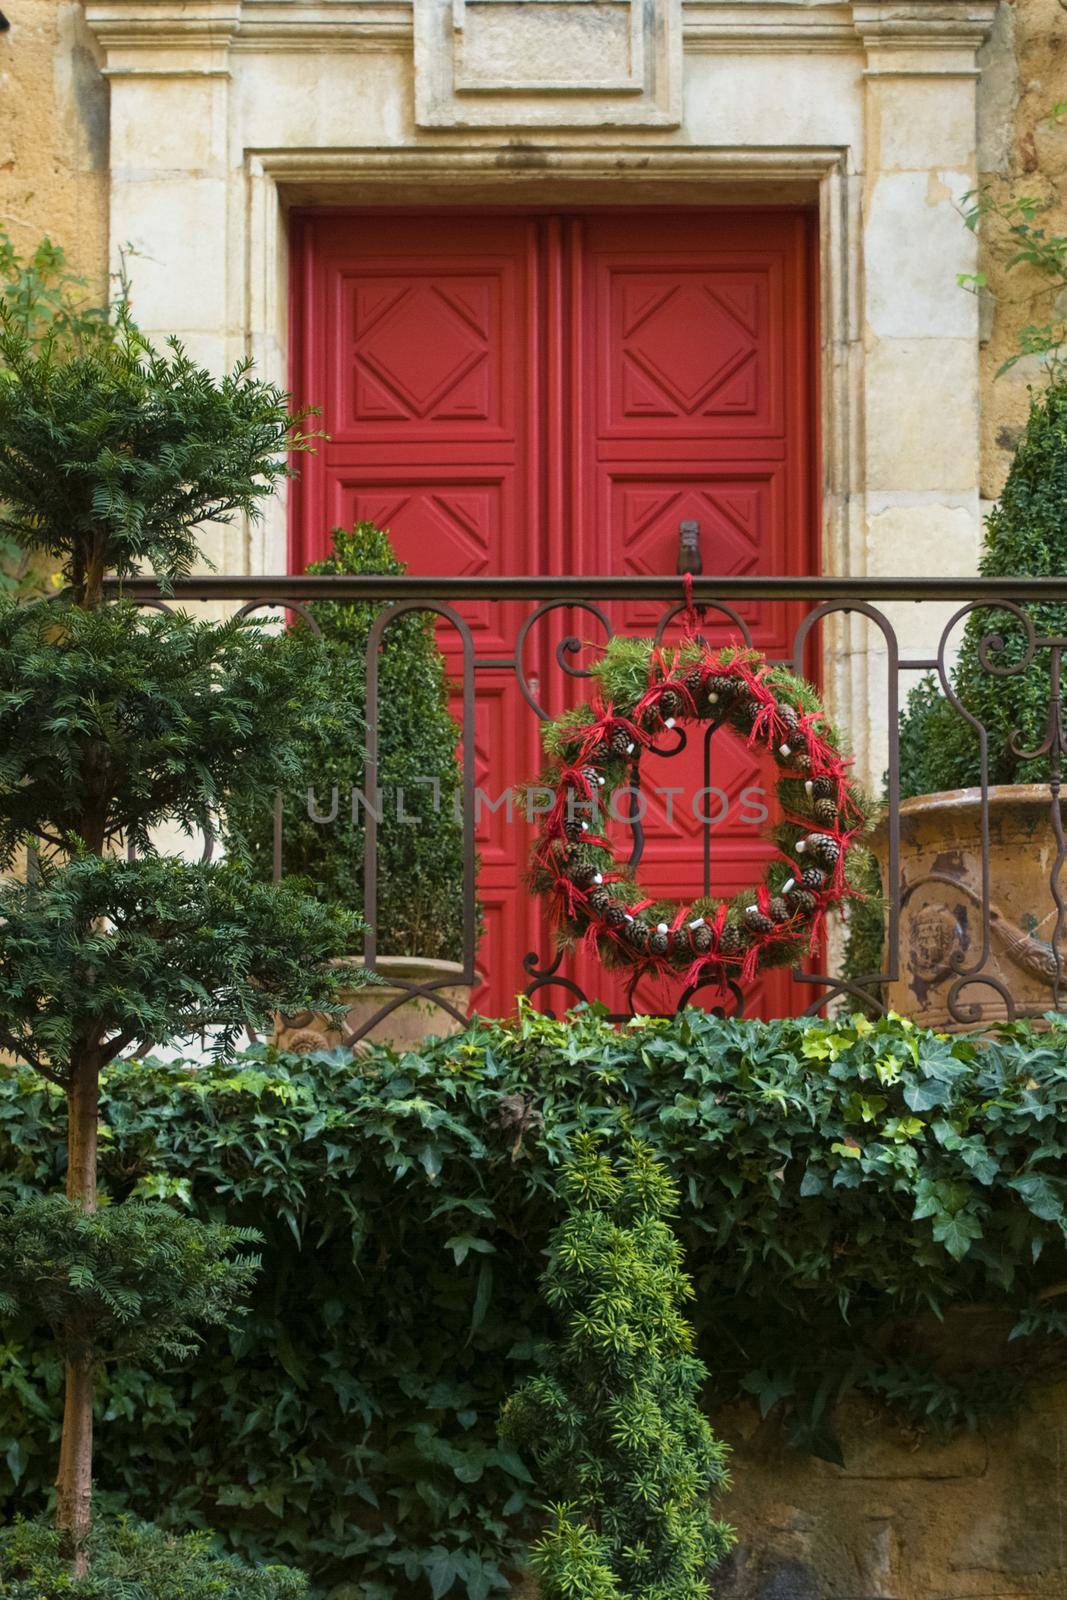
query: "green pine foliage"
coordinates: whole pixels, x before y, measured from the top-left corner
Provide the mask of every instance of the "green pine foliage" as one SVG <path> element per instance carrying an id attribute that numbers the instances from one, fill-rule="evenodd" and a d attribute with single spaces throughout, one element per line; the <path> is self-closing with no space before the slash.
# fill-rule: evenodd
<path id="1" fill-rule="evenodd" d="M 1004 609 L 982 608 L 971 613 L 965 623 L 958 659 L 950 675 L 954 695 L 988 735 L 988 780 L 995 784 L 1041 782 L 1048 778 L 1048 759 L 1026 761 L 1020 753 L 1038 747 L 1046 736 L 1050 694 L 1050 652 L 1039 648 L 1032 662 L 1026 665 L 1026 631 L 1019 618 Z M 1041 393 L 1032 394 L 1028 426 L 1016 452 L 999 503 L 989 515 L 980 570 L 985 577 L 1062 577 L 1067 571 L 1067 379 L 1059 378 Z M 982 778 L 979 730 L 945 698 L 935 680 L 928 676 L 913 689 L 901 721 L 900 770 L 904 797 L 978 785 Z M 1023 608 L 1040 637 L 1062 637 L 1067 631 L 1067 606 L 1029 605 Z M 1001 642 L 982 651 L 984 638 L 996 633 Z M 996 670 L 988 671 L 982 654 Z"/>
<path id="2" fill-rule="evenodd" d="M 309 1588 L 301 1574 L 283 1566 L 250 1567 L 214 1552 L 208 1535 L 201 1533 L 178 1535 L 123 1518 L 91 1536 L 91 1570 L 85 1578 L 72 1581 L 56 1532 L 45 1524 L 22 1521 L 0 1530 L 0 1595 L 5 1600 L 304 1600 Z"/>
<path id="3" fill-rule="evenodd" d="M 89 1214 L 55 1194 L 0 1207 L 0 1316 L 28 1315 L 50 1326 L 63 1359 L 164 1364 L 186 1358 L 198 1348 L 207 1327 L 229 1327 L 260 1266 L 258 1257 L 233 1251 L 259 1242 L 255 1230 L 217 1225 L 210 1228 L 158 1201 L 133 1200 Z"/>
<path id="4" fill-rule="evenodd" d="M 457 727 L 448 710 L 448 683 L 431 613 L 413 612 L 386 628 L 379 663 L 379 786 L 383 796 L 378 831 L 377 941 L 379 953 L 459 960 L 463 953 L 463 857 Z M 369 603 L 315 601 L 308 607 L 322 634 L 333 719 L 308 722 L 292 749 L 300 771 L 285 786 L 283 849 L 286 869 L 313 879 L 332 902 L 362 914 L 365 810 L 359 798 L 353 815 L 352 794 L 365 795 L 366 655 L 369 633 L 382 608 Z M 334 529 L 332 554 L 307 568 L 311 574 L 401 574 L 407 569 L 393 552 L 388 534 L 363 521 L 350 530 Z M 230 847 L 248 855 L 258 873 L 269 877 L 273 854 L 273 810 L 262 794 L 230 798 L 227 820 Z M 337 815 L 332 822 L 316 822 L 308 811 L 311 790 L 314 815 L 330 816 L 336 795 Z"/>
<path id="5" fill-rule="evenodd" d="M 510 1397 L 501 1415 L 501 1440 L 532 1458 L 540 1491 L 551 1503 L 549 1529 L 531 1549 L 531 1563 L 545 1600 L 701 1600 L 708 1595 L 707 1573 L 728 1553 L 731 1530 L 711 1517 L 708 1500 L 726 1485 L 725 1451 L 697 1404 L 708 1371 L 694 1353 L 695 1336 L 682 1308 L 696 1293 L 683 1268 L 683 1252 L 668 1219 L 678 1211 L 678 1189 L 648 1146 L 632 1139 L 614 1162 L 591 1135 L 579 1135 L 560 1183 L 566 1213 L 551 1236 L 541 1290 L 560 1328 L 560 1338 L 542 1347 L 539 1372 Z"/>
<path id="6" fill-rule="evenodd" d="M 111 337 L 108 308 L 90 297 L 86 280 L 73 271 L 62 248 L 45 236 L 29 254 L 23 256 L 6 231 L 0 228 L 0 295 L 10 327 L 35 345 L 49 338 L 70 349 L 83 347 L 89 342 Z M 50 575 L 47 561 L 9 537 L 0 536 L 0 592 L 27 601 L 48 592 Z"/>
<path id="7" fill-rule="evenodd" d="M 96 597 L 105 573 L 131 577 L 146 564 L 165 581 L 187 573 L 199 556 L 196 528 L 205 523 L 230 521 L 237 514 L 256 515 L 265 496 L 289 471 L 285 454 L 307 443 L 281 391 L 252 377 L 246 361 L 219 381 L 190 359 L 176 340 L 161 354 L 143 340 L 123 307 L 110 338 L 96 340 L 73 352 L 56 336 L 33 342 L 12 315 L 0 305 L 0 364 L 6 369 L 0 393 L 0 537 L 59 563 L 78 603 Z"/>
<path id="8" fill-rule="evenodd" d="M 230 1053 L 243 1029 L 269 1027 L 273 1011 L 332 1010 L 342 973 L 358 984 L 360 970 L 326 965 L 356 935 L 357 921 L 342 909 L 324 905 L 297 879 L 276 886 L 259 883 L 234 864 L 207 865 L 151 856 L 135 862 L 87 855 L 36 882 L 9 881 L 0 887 L 0 1047 L 59 1083 L 67 1081 L 87 1046 L 106 1063 L 136 1042 L 144 1048 L 210 1033 L 214 1050 Z"/>
<path id="9" fill-rule="evenodd" d="M 89 610 L 55 600 L 22 606 L 0 604 L 0 861 L 5 867 L 28 838 L 44 856 L 81 847 L 151 849 L 151 832 L 167 819 L 190 833 L 207 830 L 229 794 L 241 793 L 269 807 L 277 785 L 293 781 L 299 769 L 297 747 L 309 728 L 333 728 L 335 713 L 321 655 L 304 628 L 275 634 L 247 619 L 207 624 L 181 612 L 138 608 L 124 602 Z"/>

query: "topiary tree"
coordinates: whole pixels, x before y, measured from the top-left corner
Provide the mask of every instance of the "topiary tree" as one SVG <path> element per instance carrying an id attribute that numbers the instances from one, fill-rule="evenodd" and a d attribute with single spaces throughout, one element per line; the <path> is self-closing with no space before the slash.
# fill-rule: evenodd
<path id="1" fill-rule="evenodd" d="M 542 1352 L 542 1372 L 519 1389 L 503 1408 L 500 1429 L 504 1443 L 532 1455 L 539 1483 L 552 1498 L 548 1531 L 532 1549 L 532 1564 L 545 1600 L 699 1600 L 708 1594 L 707 1572 L 731 1547 L 731 1530 L 712 1518 L 707 1501 L 726 1484 L 725 1447 L 716 1440 L 696 1401 L 708 1371 L 693 1353 L 694 1333 L 681 1308 L 695 1291 L 682 1269 L 682 1250 L 667 1220 L 677 1208 L 677 1188 L 647 1146 L 632 1140 L 614 1164 L 589 1135 L 578 1135 L 563 1181 L 566 1214 L 551 1236 L 542 1287 L 545 1299 L 561 1322 L 561 1338 Z"/>
<path id="2" fill-rule="evenodd" d="M 73 272 L 62 248 L 45 236 L 27 256 L 20 252 L 6 231 L 0 228 L 0 290 L 11 324 L 32 343 L 50 338 L 68 348 L 81 347 L 86 341 L 108 336 L 109 308 L 91 300 L 85 279 Z M 0 590 L 27 600 L 48 591 L 49 581 L 48 562 L 33 557 L 12 539 L 0 538 Z"/>
<path id="3" fill-rule="evenodd" d="M 226 792 L 272 791 L 295 776 L 294 744 L 325 704 L 317 653 L 304 638 L 271 634 L 246 621 L 210 624 L 105 598 L 105 577 L 130 575 L 146 564 L 167 581 L 191 567 L 201 522 L 252 514 L 285 469 L 284 451 L 305 441 L 282 393 L 239 368 L 218 382 L 174 345 L 163 355 L 146 344 L 123 313 L 108 334 L 72 350 L 50 337 L 32 346 L 16 319 L 0 306 L 0 534 L 57 562 L 68 587 L 57 600 L 0 607 L 0 866 L 11 868 L 29 851 L 28 879 L 0 887 L 0 1047 L 64 1088 L 68 1105 L 67 1205 L 79 1214 L 96 1212 L 99 1078 L 102 1068 L 125 1049 L 214 1031 L 216 1048 L 228 1050 L 240 1029 L 280 1010 L 332 1007 L 344 972 L 326 964 L 352 940 L 356 919 L 316 901 L 300 883 L 264 886 L 233 864 L 193 863 L 153 852 L 152 830 L 169 817 L 189 831 L 209 830 Z M 52 1250 L 58 1279 L 55 1320 L 67 1370 L 56 1521 L 76 1577 L 86 1571 L 91 1515 L 94 1379 L 101 1354 L 79 1307 L 86 1282 L 72 1252 L 77 1223 L 54 1209 L 47 1228 L 31 1204 L 7 1218 L 5 1229 L 20 1252 Z M 94 1283 L 115 1286 L 115 1314 L 125 1305 L 149 1335 L 168 1326 L 163 1304 L 170 1284 L 175 1307 L 223 1314 L 241 1283 L 241 1268 L 204 1276 L 219 1240 L 173 1229 L 158 1239 L 156 1297 L 150 1318 L 127 1280 L 120 1222 L 107 1216 L 94 1232 Z M 11 1295 L 30 1295 L 30 1278 L 20 1270 L 8 1281 Z"/>
<path id="4" fill-rule="evenodd" d="M 430 614 L 413 612 L 398 619 L 385 630 L 379 669 L 379 781 L 382 815 L 377 832 L 379 870 L 376 917 L 379 952 L 458 960 L 462 955 L 462 825 L 457 810 L 461 780 L 456 750 L 459 732 L 448 710 L 448 680 Z M 301 777 L 286 797 L 283 858 L 288 869 L 312 877 L 334 902 L 362 913 L 365 813 L 361 799 L 353 809 L 352 794 L 365 794 L 366 652 L 370 631 L 382 608 L 370 603 L 317 601 L 309 609 L 322 632 L 333 701 L 334 719 L 310 724 L 297 749 Z M 309 574 L 403 574 L 407 569 L 393 551 L 388 533 L 362 521 L 351 530 L 334 529 L 330 556 L 307 567 Z M 273 812 L 262 796 L 246 801 L 231 797 L 227 819 L 229 847 L 248 856 L 258 874 L 269 878 L 273 856 Z M 310 813 L 327 817 L 336 809 L 334 820 L 318 823 Z"/>
<path id="5" fill-rule="evenodd" d="M 989 783 L 1041 782 L 1048 774 L 1047 760 L 1025 762 L 1017 752 L 1038 747 L 1045 737 L 1050 695 L 1050 653 L 1040 650 L 1021 672 L 1002 676 L 1003 671 L 1025 660 L 1026 630 L 1017 617 L 1003 610 L 982 607 L 966 619 L 958 658 L 950 676 L 953 693 L 987 733 Z M 985 577 L 1062 576 L 1067 572 L 1067 380 L 1059 379 L 1039 394 L 1032 393 L 1028 425 L 1013 459 L 999 504 L 988 516 L 980 572 Z M 927 676 L 912 690 L 900 723 L 900 769 L 904 797 L 975 785 L 982 781 L 981 742 L 977 729 L 943 696 L 935 679 Z M 1024 609 L 1039 636 L 1063 637 L 1067 629 L 1067 606 L 1031 604 Z M 1003 642 L 985 653 L 998 672 L 989 672 L 982 661 L 982 641 L 993 632 Z"/>

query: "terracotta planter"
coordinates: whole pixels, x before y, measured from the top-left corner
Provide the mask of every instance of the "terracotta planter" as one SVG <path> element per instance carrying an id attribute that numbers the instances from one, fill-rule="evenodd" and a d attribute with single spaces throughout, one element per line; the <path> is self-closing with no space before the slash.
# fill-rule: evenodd
<path id="1" fill-rule="evenodd" d="M 1051 945 L 1057 914 L 1049 881 L 1057 850 L 1047 785 L 1002 786 L 989 789 L 989 950 L 983 962 L 981 799 L 978 788 L 947 791 L 905 800 L 901 805 L 900 877 L 901 905 L 899 980 L 887 986 L 889 1007 L 923 1025 L 945 1031 L 990 1025 L 1010 1015 L 1005 994 L 1012 996 L 1016 1017 L 1039 1017 L 1054 1006 L 1056 964 Z M 886 882 L 888 835 L 884 822 L 872 842 Z M 1063 997 L 1067 1001 L 1067 936 L 1061 942 Z M 973 981 L 960 984 L 950 1011 L 951 993 L 962 972 L 977 968 Z"/>
<path id="2" fill-rule="evenodd" d="M 462 1016 L 469 1012 L 472 986 L 461 982 L 463 969 L 459 963 L 402 956 L 381 956 L 376 965 L 386 983 L 350 993 L 345 1030 L 350 1035 L 391 1002 L 398 1002 L 352 1047 L 357 1050 L 363 1041 L 383 1043 L 400 1050 L 415 1048 L 427 1037 L 448 1037 L 463 1031 L 460 1021 L 426 995 L 407 995 L 406 984 L 443 984 L 438 991 Z M 339 1047 L 343 1042 L 343 1033 L 319 1013 L 305 1012 L 279 1019 L 273 1040 L 283 1049 L 300 1054 Z"/>

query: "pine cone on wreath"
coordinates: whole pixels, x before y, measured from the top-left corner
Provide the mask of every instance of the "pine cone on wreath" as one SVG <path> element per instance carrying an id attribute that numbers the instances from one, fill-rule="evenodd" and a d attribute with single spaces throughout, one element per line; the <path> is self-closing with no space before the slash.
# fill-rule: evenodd
<path id="1" fill-rule="evenodd" d="M 811 794 L 815 800 L 822 800 L 831 799 L 836 801 L 838 796 L 838 784 L 836 780 L 826 774 L 811 780 Z"/>
<path id="2" fill-rule="evenodd" d="M 837 806 L 834 800 L 827 798 L 819 798 L 814 801 L 813 812 L 816 820 L 825 825 L 832 825 L 837 819 Z"/>
<path id="3" fill-rule="evenodd" d="M 709 952 L 712 945 L 712 931 L 705 921 L 700 921 L 694 926 L 690 926 L 689 931 L 690 940 L 695 953 L 702 954 Z"/>
<path id="4" fill-rule="evenodd" d="M 656 710 L 659 717 L 664 720 L 677 718 L 683 708 L 683 701 L 676 689 L 668 687 L 663 692 L 658 699 Z"/>
<path id="5" fill-rule="evenodd" d="M 762 709 L 762 705 L 757 699 L 746 693 L 738 698 L 732 708 L 731 715 L 743 728 L 747 732 L 751 730 Z"/>
<path id="6" fill-rule="evenodd" d="M 742 680 L 728 675 L 713 675 L 708 678 L 705 688 L 705 694 L 708 702 L 714 713 L 721 715 L 731 706 L 743 689 Z"/>
<path id="7" fill-rule="evenodd" d="M 563 822 L 563 830 L 565 838 L 572 843 L 577 843 L 582 839 L 584 832 L 588 830 L 588 825 L 575 816 L 568 816 Z"/>
<path id="8" fill-rule="evenodd" d="M 603 915 L 607 908 L 613 901 L 612 891 L 605 885 L 601 884 L 591 889 L 587 897 L 589 905 L 596 914 Z"/>
<path id="9" fill-rule="evenodd" d="M 629 914 L 626 908 L 621 902 L 613 900 L 608 904 L 604 913 L 605 919 L 609 925 L 615 928 L 621 927 L 626 923 Z"/>
<path id="10" fill-rule="evenodd" d="M 810 857 L 822 867 L 829 869 L 836 865 L 841 855 L 841 849 L 839 841 L 831 835 L 822 833 L 811 833 L 805 840 L 801 841 Z M 800 849 L 800 843 L 796 848 Z"/>
<path id="11" fill-rule="evenodd" d="M 649 948 L 653 954 L 662 955 L 667 953 L 669 946 L 669 934 L 665 925 L 661 924 L 650 931 Z"/>
<path id="12" fill-rule="evenodd" d="M 810 916 L 815 910 L 818 904 L 816 896 L 806 889 L 794 884 L 792 888 L 787 891 L 785 898 L 793 913 L 803 916 Z"/>
<path id="13" fill-rule="evenodd" d="M 785 898 L 780 895 L 771 898 L 768 908 L 768 914 L 775 924 L 783 923 L 789 920 L 790 913 Z"/>
<path id="14" fill-rule="evenodd" d="M 608 749 L 613 756 L 620 757 L 625 757 L 634 753 L 635 746 L 627 731 L 622 728 L 617 728 L 611 734 L 608 741 Z"/>
<path id="15" fill-rule="evenodd" d="M 684 686 L 688 692 L 699 714 L 703 715 L 707 714 L 705 707 L 707 685 L 703 671 L 699 666 L 690 669 L 683 679 Z"/>
<path id="16" fill-rule="evenodd" d="M 803 887 L 810 891 L 821 892 L 825 887 L 825 874 L 819 867 L 809 867 L 802 873 L 800 881 Z"/>
<path id="17" fill-rule="evenodd" d="M 749 931 L 756 934 L 767 934 L 774 931 L 775 924 L 772 918 L 759 909 L 758 905 L 752 905 L 745 909 L 744 918 L 745 924 Z"/>
<path id="18" fill-rule="evenodd" d="M 718 953 L 725 957 L 735 957 L 741 955 L 746 948 L 747 943 L 742 932 L 735 924 L 725 923 L 720 936 L 718 947 Z"/>
<path id="19" fill-rule="evenodd" d="M 568 874 L 571 880 L 577 887 L 585 889 L 594 885 L 601 876 L 596 866 L 587 862 L 579 862 L 568 866 Z"/>
<path id="20" fill-rule="evenodd" d="M 624 937 L 627 943 L 634 949 L 640 952 L 648 951 L 650 940 L 650 931 L 647 924 L 636 917 L 633 922 L 626 925 Z"/>

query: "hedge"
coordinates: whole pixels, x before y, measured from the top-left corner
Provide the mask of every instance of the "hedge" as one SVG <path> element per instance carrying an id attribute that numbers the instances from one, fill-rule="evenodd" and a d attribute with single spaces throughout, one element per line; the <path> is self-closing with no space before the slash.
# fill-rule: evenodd
<path id="1" fill-rule="evenodd" d="M 653 1143 L 682 1187 L 680 1230 L 698 1292 L 699 1351 L 713 1373 L 709 1405 L 752 1394 L 765 1412 L 777 1404 L 791 1443 L 833 1457 L 832 1402 L 848 1388 L 889 1399 L 936 1424 L 972 1419 L 1062 1348 L 1065 1277 L 1067 1029 L 1011 1029 L 988 1043 L 925 1033 L 902 1020 L 721 1022 L 697 1010 L 616 1029 L 590 1010 L 559 1022 L 525 1010 L 514 1027 L 488 1023 L 411 1055 L 279 1057 L 263 1046 L 225 1066 L 128 1062 L 107 1075 L 101 1166 L 111 1196 L 154 1195 L 265 1234 L 264 1268 L 242 1331 L 212 1338 L 196 1362 L 158 1377 L 128 1367 L 108 1376 L 97 1478 L 106 1502 L 173 1526 L 217 1528 L 230 1546 L 254 1558 L 290 1561 L 339 1594 L 483 1597 L 505 1586 L 526 1526 L 530 1483 L 522 1460 L 497 1445 L 498 1404 L 530 1370 L 531 1345 L 544 1330 L 535 1286 L 549 1229 L 559 1214 L 555 1175 L 576 1129 L 627 1127 Z M 0 1494 L 29 1514 L 46 1498 L 58 1418 L 59 1365 L 37 1329 L 8 1328 L 0 1355 Z M 61 1104 L 41 1080 L 11 1069 L 0 1081 L 0 1195 L 62 1182 Z M 966 1345 L 945 1365 L 937 1317 L 990 1305 L 1017 1337 L 992 1370 Z"/>

